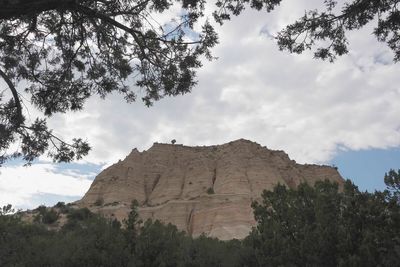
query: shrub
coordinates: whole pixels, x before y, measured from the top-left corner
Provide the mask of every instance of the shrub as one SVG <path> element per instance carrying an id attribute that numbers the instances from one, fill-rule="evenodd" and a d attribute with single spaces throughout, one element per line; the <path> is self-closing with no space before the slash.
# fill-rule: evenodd
<path id="1" fill-rule="evenodd" d="M 64 214 L 69 213 L 70 209 L 69 205 L 65 205 L 65 203 L 63 202 L 59 202 L 54 206 L 57 208 L 58 208 L 60 213 Z"/>
<path id="2" fill-rule="evenodd" d="M 104 199 L 102 198 L 98 198 L 94 203 L 95 206 L 102 206 L 104 203 Z"/>
<path id="3" fill-rule="evenodd" d="M 58 202 L 55 206 L 55 207 L 60 208 L 61 208 L 65 207 L 65 203 L 63 202 Z"/>
<path id="4" fill-rule="evenodd" d="M 42 214 L 42 223 L 47 224 L 51 224 L 55 223 L 58 219 L 59 217 L 59 213 L 52 209 L 50 209 Z"/>
<path id="5" fill-rule="evenodd" d="M 44 206 L 39 206 L 36 210 L 40 211 L 39 212 L 34 218 L 34 221 L 40 223 L 48 224 L 52 224 L 56 222 L 57 221 L 59 217 L 59 213 L 53 209 L 48 209 Z"/>
<path id="6" fill-rule="evenodd" d="M 80 209 L 71 209 L 67 217 L 70 220 L 75 220 L 82 221 L 87 219 L 93 216 L 92 212 L 87 208 L 82 208 Z"/>
<path id="7" fill-rule="evenodd" d="M 39 212 L 40 213 L 44 212 L 47 208 L 45 207 L 47 206 L 41 205 L 39 206 L 35 209 L 34 210 Z"/>

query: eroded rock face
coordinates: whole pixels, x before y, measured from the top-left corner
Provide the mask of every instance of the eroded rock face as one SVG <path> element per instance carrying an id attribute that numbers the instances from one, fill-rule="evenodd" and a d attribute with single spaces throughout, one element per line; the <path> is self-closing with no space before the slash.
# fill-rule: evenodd
<path id="1" fill-rule="evenodd" d="M 336 169 L 328 166 L 308 165 L 301 165 L 292 160 L 282 151 L 273 151 L 247 140 L 241 139 L 223 145 L 196 147 L 155 143 L 149 150 L 141 152 L 135 149 L 123 160 L 109 167 L 98 175 L 87 193 L 77 204 L 91 209 L 96 212 L 119 219 L 125 218 L 128 214 L 131 201 L 136 198 L 140 204 L 139 214 L 145 220 L 149 218 L 158 219 L 164 222 L 175 224 L 179 229 L 184 230 L 194 236 L 204 234 L 224 240 L 235 238 L 244 238 L 255 224 L 252 209 L 250 205 L 253 200 L 259 200 L 264 189 L 271 190 L 278 182 L 292 188 L 304 181 L 314 185 L 315 181 L 328 179 L 343 185 L 343 179 Z"/>

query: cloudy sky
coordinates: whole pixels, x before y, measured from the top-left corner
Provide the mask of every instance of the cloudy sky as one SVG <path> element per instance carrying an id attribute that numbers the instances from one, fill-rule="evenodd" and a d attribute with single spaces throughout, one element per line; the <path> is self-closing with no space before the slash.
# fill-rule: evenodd
<path id="1" fill-rule="evenodd" d="M 59 201 L 72 201 L 78 199 L 85 193 L 96 174 L 106 167 L 124 157 L 134 148 L 145 151 L 155 142 L 169 142 L 172 138 L 185 145 L 205 145 L 220 144 L 241 138 L 249 139 L 269 148 L 286 151 L 296 162 L 337 165 L 343 177 L 352 179 L 362 190 L 384 189 L 383 174 L 391 168 L 400 169 L 400 65 L 392 62 L 393 54 L 384 44 L 378 43 L 371 33 L 373 25 L 349 34 L 349 54 L 340 58 L 333 64 L 312 59 L 312 54 L 294 55 L 279 51 L 271 36 L 287 24 L 304 14 L 305 9 L 320 8 L 322 0 L 286 1 L 273 13 L 247 11 L 217 29 L 221 43 L 212 51 L 219 60 L 204 62 L 204 66 L 198 73 L 198 86 L 188 95 L 160 100 L 152 108 L 147 108 L 141 103 L 125 104 L 121 96 L 113 95 L 104 100 L 93 98 L 88 102 L 84 111 L 54 116 L 49 122 L 57 134 L 67 139 L 78 136 L 88 140 L 94 149 L 83 161 L 70 164 L 53 164 L 43 159 L 26 169 L 21 161 L 12 161 L 0 169 L 0 205 L 10 203 L 19 208 L 31 208 L 42 204 L 51 205 Z"/>

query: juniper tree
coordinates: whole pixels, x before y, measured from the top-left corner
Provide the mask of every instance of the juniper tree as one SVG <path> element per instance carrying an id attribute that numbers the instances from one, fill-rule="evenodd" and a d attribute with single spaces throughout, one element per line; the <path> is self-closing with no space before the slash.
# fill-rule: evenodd
<path id="1" fill-rule="evenodd" d="M 323 11 L 317 10 L 306 11 L 305 15 L 279 32 L 276 37 L 279 48 L 294 53 L 301 53 L 306 50 L 314 50 L 314 54 L 315 58 L 326 59 L 332 62 L 339 56 L 348 53 L 348 41 L 346 34 L 348 31 L 357 30 L 365 26 L 370 23 L 374 25 L 373 33 L 376 37 L 378 41 L 386 43 L 394 53 L 394 62 L 400 61 L 400 12 L 398 8 L 399 0 L 358 0 L 346 1 L 324 0 L 325 8 Z"/>
<path id="2" fill-rule="evenodd" d="M 205 17 L 205 0 L 16 0 L 0 0 L 0 80 L 4 86 L 0 92 L 0 165 L 9 158 L 22 156 L 28 163 L 46 152 L 57 162 L 67 162 L 85 156 L 90 149 L 88 143 L 80 138 L 67 142 L 56 135 L 47 126 L 46 119 L 54 114 L 83 109 L 86 100 L 95 95 L 103 97 L 115 92 L 122 94 L 127 102 L 133 102 L 140 98 L 148 106 L 166 96 L 175 96 L 190 92 L 196 83 L 196 70 L 201 66 L 201 58 L 213 58 L 210 49 L 217 44 L 218 38 L 214 28 Z M 308 49 L 315 49 L 315 57 L 333 61 L 336 57 L 348 52 L 346 32 L 361 28 L 371 22 L 377 23 L 374 32 L 379 41 L 386 42 L 395 54 L 394 61 L 400 60 L 400 44 L 398 0 L 356 0 L 345 2 L 324 0 L 326 9 L 307 11 L 304 16 L 278 33 L 276 39 L 280 49 L 299 54 Z M 216 0 L 213 15 L 215 21 L 221 24 L 233 16 L 239 15 L 245 8 L 272 11 L 282 0 Z M 28 120 L 22 96 L 23 90 L 31 104 L 43 112 L 44 117 Z M 180 18 L 172 18 L 168 24 L 157 21 L 158 14 L 168 12 L 175 3 L 181 6 Z M 16 143 L 20 146 L 15 152 L 10 152 L 10 147 Z"/>
<path id="3" fill-rule="evenodd" d="M 398 8 L 400 0 L 350 0 L 346 1 L 330 0 L 320 0 L 325 8 L 319 10 L 315 9 L 306 11 L 303 16 L 287 26 L 276 34 L 275 39 L 280 50 L 285 50 L 290 52 L 299 54 L 307 50 L 314 50 L 314 54 L 315 58 L 326 59 L 332 62 L 339 56 L 348 53 L 348 41 L 346 35 L 349 31 L 361 29 L 369 23 L 375 24 L 373 32 L 378 41 L 386 43 L 394 53 L 394 62 L 400 61 L 400 12 Z M 265 8 L 270 11 L 280 4 L 282 0 L 249 1 L 227 0 L 223 1 L 219 0 L 216 5 L 221 8 L 214 12 L 215 19 L 221 23 L 226 19 L 230 19 L 230 15 L 239 15 L 244 9 L 246 3 L 250 3 L 251 8 L 259 10 Z"/>
<path id="4" fill-rule="evenodd" d="M 81 110 L 89 96 L 98 95 L 104 98 L 109 94 L 115 92 L 122 94 L 127 102 L 134 102 L 138 96 L 136 87 L 142 91 L 141 98 L 147 106 L 165 96 L 174 96 L 189 92 L 196 83 L 195 70 L 201 66 L 200 57 L 211 59 L 210 49 L 218 42 L 214 30 L 208 22 L 203 23 L 200 33 L 193 30 L 195 23 L 203 15 L 204 1 L 180 1 L 183 11 L 179 19 L 163 25 L 158 24 L 154 17 L 159 13 L 167 11 L 176 1 L 164 0 L 122 0 L 118 1 L 98 0 L 77 1 L 73 0 L 0 0 L 0 77 L 6 84 L 6 90 L 2 90 L 0 97 L 0 164 L 10 157 L 22 156 L 28 163 L 47 151 L 56 162 L 68 161 L 78 159 L 87 154 L 90 148 L 88 143 L 78 138 L 69 143 L 59 138 L 47 127 L 46 119 L 38 118 L 31 122 L 26 119 L 20 90 L 24 90 L 30 97 L 30 102 L 48 117 L 56 113 Z M 6 153 L 8 148 L 17 140 L 21 144 L 19 149 L 15 154 Z"/>

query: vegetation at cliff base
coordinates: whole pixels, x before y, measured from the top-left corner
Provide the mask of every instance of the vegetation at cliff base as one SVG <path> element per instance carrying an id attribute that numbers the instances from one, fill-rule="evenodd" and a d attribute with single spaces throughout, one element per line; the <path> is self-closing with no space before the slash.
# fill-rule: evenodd
<path id="1" fill-rule="evenodd" d="M 222 241 L 204 236 L 193 238 L 170 224 L 166 225 L 158 221 L 140 222 L 137 211 L 138 202 L 133 202 L 127 219 L 121 223 L 92 213 L 87 209 L 74 209 L 59 203 L 54 208 L 67 215 L 68 221 L 58 230 L 49 230 L 44 217 L 54 218 L 56 211 L 42 207 L 37 208 L 40 216 L 34 223 L 22 222 L 20 213 L 13 213 L 10 205 L 0 210 L 0 266 L 141 266 L 145 267 L 160 266 L 227 266 L 369 266 L 399 266 L 400 250 L 400 171 L 390 171 L 385 176 L 385 181 L 388 187 L 384 192 L 360 192 L 356 186 L 347 180 L 342 186 L 326 181 L 317 182 L 313 187 L 302 183 L 295 191 L 279 184 L 271 191 L 264 191 L 261 203 L 252 203 L 257 225 L 245 240 Z"/>

